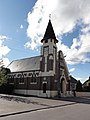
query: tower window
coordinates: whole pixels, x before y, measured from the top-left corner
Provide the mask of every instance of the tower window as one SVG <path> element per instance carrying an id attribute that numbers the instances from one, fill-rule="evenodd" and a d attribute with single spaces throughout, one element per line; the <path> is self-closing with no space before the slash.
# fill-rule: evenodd
<path id="1" fill-rule="evenodd" d="M 47 47 L 44 47 L 44 54 L 48 54 L 49 50 L 49 49 L 48 45 Z"/>
<path id="2" fill-rule="evenodd" d="M 43 83 L 43 93 L 46 93 L 46 83 Z"/>
<path id="3" fill-rule="evenodd" d="M 45 43 L 48 43 L 48 40 L 45 40 Z"/>
<path id="4" fill-rule="evenodd" d="M 56 43 L 56 41 L 54 40 L 55 45 Z"/>
<path id="5" fill-rule="evenodd" d="M 37 81 L 36 74 L 32 74 L 31 81 L 30 85 L 31 84 L 37 84 Z"/>
<path id="6" fill-rule="evenodd" d="M 52 38 L 51 41 L 52 43 Z"/>
<path id="7" fill-rule="evenodd" d="M 20 78 L 19 79 L 19 84 L 24 84 L 24 78 L 22 77 Z"/>
<path id="8" fill-rule="evenodd" d="M 25 78 L 27 75 L 25 72 L 24 74 Z"/>
<path id="9" fill-rule="evenodd" d="M 32 73 L 28 73 L 28 76 L 32 76 Z"/>
<path id="10" fill-rule="evenodd" d="M 56 54 L 56 49 L 57 48 L 53 47 L 53 54 Z"/>

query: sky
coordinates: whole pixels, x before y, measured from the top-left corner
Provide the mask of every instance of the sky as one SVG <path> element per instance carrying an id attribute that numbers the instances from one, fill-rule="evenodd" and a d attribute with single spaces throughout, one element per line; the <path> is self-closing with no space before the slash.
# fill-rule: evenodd
<path id="1" fill-rule="evenodd" d="M 58 49 L 58 50 L 62 50 L 67 64 L 69 72 L 69 74 L 76 78 L 77 80 L 81 80 L 82 83 L 89 78 L 90 74 L 90 0 L 53 0 L 53 3 L 52 0 L 0 0 L 0 60 L 2 60 L 2 58 L 5 65 L 6 66 L 11 62 L 14 60 L 21 59 L 29 57 L 36 56 L 40 55 L 40 48 L 42 44 L 40 42 L 43 37 L 44 34 L 49 20 L 49 15 L 51 15 L 51 20 L 56 37 L 59 41 L 57 45 Z"/>

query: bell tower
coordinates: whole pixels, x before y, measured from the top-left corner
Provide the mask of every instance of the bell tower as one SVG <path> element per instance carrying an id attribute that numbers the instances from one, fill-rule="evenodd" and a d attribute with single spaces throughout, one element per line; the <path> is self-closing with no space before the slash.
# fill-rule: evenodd
<path id="1" fill-rule="evenodd" d="M 49 21 L 43 38 L 41 41 L 41 43 L 43 43 L 41 50 L 41 55 L 40 64 L 41 72 L 48 73 L 46 72 L 50 72 L 50 74 L 52 70 L 52 74 L 55 74 L 56 72 L 56 68 L 57 54 L 57 48 L 56 44 L 58 41 L 56 38 L 53 28 L 50 18 Z"/>

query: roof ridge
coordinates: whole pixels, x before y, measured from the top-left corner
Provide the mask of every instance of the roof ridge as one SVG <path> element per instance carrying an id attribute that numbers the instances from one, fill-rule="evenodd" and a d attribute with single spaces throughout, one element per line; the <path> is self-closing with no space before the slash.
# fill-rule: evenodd
<path id="1" fill-rule="evenodd" d="M 18 61 L 28 59 L 36 58 L 37 57 L 41 57 L 39 56 L 33 56 L 31 57 L 25 58 L 14 60 L 11 62 L 16 61 Z"/>

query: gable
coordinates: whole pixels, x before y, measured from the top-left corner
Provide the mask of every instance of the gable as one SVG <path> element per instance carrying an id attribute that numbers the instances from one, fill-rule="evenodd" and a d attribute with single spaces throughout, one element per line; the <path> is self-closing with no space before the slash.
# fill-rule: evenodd
<path id="1" fill-rule="evenodd" d="M 73 77 L 70 75 L 70 82 L 73 83 L 77 83 L 77 80 Z"/>
<path id="2" fill-rule="evenodd" d="M 12 72 L 16 72 L 27 71 L 40 70 L 40 56 L 38 56 L 36 57 L 26 58 L 24 59 L 12 61 L 8 67 L 11 71 Z"/>

